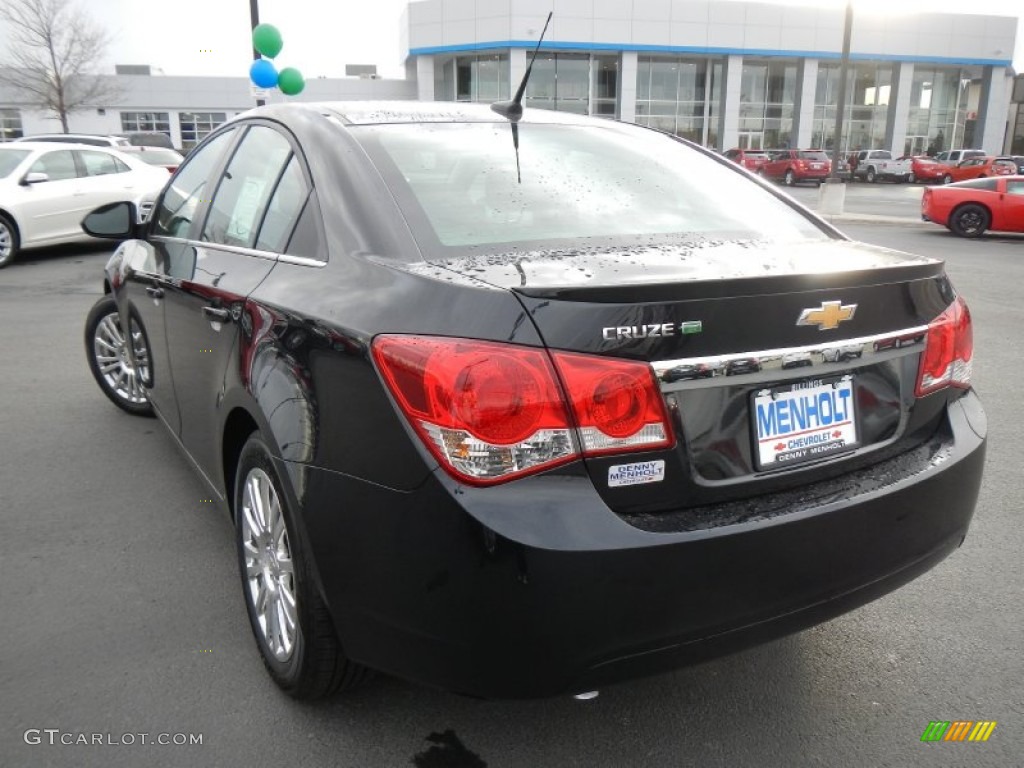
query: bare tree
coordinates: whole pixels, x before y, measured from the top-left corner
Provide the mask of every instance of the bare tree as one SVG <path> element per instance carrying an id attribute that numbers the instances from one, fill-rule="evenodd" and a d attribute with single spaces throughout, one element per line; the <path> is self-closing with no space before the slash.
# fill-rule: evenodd
<path id="1" fill-rule="evenodd" d="M 0 79 L 25 98 L 26 103 L 44 110 L 60 120 L 64 133 L 68 132 L 68 113 L 86 106 L 99 104 L 116 98 L 120 91 L 114 79 L 97 76 L 92 69 L 101 59 L 110 41 L 109 35 L 95 24 L 89 16 L 65 0 L 0 0 L 0 18 L 8 27 L 8 48 L 0 70 Z"/>

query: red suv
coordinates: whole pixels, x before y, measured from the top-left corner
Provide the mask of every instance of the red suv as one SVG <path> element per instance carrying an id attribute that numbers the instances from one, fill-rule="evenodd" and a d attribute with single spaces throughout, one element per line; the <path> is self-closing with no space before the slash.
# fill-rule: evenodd
<path id="1" fill-rule="evenodd" d="M 724 153 L 725 157 L 743 166 L 753 172 L 758 172 L 760 169 L 769 159 L 768 153 L 763 151 L 734 148 L 729 150 Z"/>
<path id="2" fill-rule="evenodd" d="M 828 176 L 831 170 L 831 162 L 824 150 L 809 150 L 777 149 L 768 151 L 770 159 L 757 171 L 767 177 L 774 179 L 782 179 L 786 185 L 790 186 L 803 181 L 813 181 L 819 184 Z"/>

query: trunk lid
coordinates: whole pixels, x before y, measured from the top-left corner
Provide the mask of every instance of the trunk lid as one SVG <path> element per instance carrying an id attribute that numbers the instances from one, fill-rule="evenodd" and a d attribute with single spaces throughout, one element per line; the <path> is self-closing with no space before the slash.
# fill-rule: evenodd
<path id="1" fill-rule="evenodd" d="M 955 298 L 940 261 L 843 240 L 813 241 L 788 244 L 718 240 L 679 246 L 651 243 L 631 249 L 522 252 L 436 261 L 432 266 L 515 292 L 550 348 L 647 361 L 653 366 L 675 432 L 676 444 L 668 450 L 586 459 L 592 480 L 608 504 L 620 513 L 653 512 L 713 504 L 793 487 L 848 472 L 920 444 L 937 428 L 946 396 L 915 399 L 914 390 L 926 328 Z M 623 487 L 610 479 L 622 477 L 622 465 L 663 461 L 647 482 Z M 824 431 L 818 406 L 848 411 L 850 426 Z"/>

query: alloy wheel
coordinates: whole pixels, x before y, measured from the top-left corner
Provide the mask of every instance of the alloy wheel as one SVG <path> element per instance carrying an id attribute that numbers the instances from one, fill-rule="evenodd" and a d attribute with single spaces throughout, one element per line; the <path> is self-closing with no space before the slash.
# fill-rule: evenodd
<path id="1" fill-rule="evenodd" d="M 11 226 L 4 217 L 0 216 L 0 266 L 4 266 L 14 257 L 16 245 L 15 240 L 15 236 Z"/>
<path id="2" fill-rule="evenodd" d="M 128 404 L 141 405 L 148 401 L 143 385 L 149 378 L 149 353 L 143 333 L 134 320 L 131 321 L 131 355 L 118 320 L 118 313 L 114 311 L 104 316 L 97 325 L 93 337 L 93 355 L 98 370 L 113 394 Z"/>
<path id="3" fill-rule="evenodd" d="M 282 663 L 288 661 L 294 650 L 298 634 L 298 611 L 296 582 L 292 555 L 279 497 L 269 476 L 261 468 L 253 467 L 245 477 L 241 515 L 241 538 L 244 555 L 246 584 L 262 637 L 273 657 Z"/>

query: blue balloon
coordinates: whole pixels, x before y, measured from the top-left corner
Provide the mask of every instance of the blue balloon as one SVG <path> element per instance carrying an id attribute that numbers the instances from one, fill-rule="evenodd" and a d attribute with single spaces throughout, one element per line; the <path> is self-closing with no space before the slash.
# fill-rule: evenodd
<path id="1" fill-rule="evenodd" d="M 254 60 L 250 68 L 250 77 L 253 83 L 260 88 L 272 88 L 276 86 L 278 82 L 278 73 L 275 67 L 271 61 L 264 59 Z"/>

